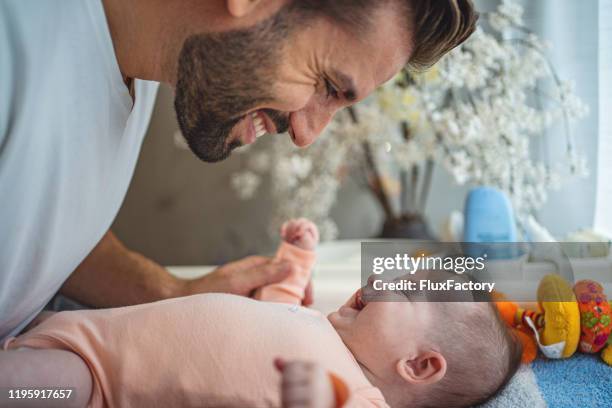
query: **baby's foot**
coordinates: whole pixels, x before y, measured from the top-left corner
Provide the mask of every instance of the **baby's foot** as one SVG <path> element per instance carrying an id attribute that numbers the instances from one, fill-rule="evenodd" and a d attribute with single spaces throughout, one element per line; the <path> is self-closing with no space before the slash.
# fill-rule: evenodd
<path id="1" fill-rule="evenodd" d="M 299 218 L 301 219 L 290 220 L 284 223 L 281 229 L 281 236 L 283 240 L 304 250 L 314 250 L 319 241 L 319 234 L 318 229 L 314 223 L 304 218 Z"/>

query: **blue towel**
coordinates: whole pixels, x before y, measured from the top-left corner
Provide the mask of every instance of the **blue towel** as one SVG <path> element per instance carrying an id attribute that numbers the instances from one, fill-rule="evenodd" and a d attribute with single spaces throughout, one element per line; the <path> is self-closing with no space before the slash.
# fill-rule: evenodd
<path id="1" fill-rule="evenodd" d="M 538 359 L 531 365 L 540 391 L 549 408 L 612 408 L 612 368 L 604 363 L 598 355 L 587 355 L 578 353 L 569 359 L 559 360 Z"/>
<path id="2" fill-rule="evenodd" d="M 522 365 L 517 373 L 512 379 L 504 390 L 494 398 L 486 403 L 475 408 L 547 408 L 546 404 L 538 387 L 536 378 L 530 366 L 526 365 Z"/>

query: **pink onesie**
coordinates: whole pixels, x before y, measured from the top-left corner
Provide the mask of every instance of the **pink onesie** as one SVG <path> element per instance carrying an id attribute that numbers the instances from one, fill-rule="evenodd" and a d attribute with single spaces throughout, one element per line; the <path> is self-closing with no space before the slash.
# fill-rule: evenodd
<path id="1" fill-rule="evenodd" d="M 258 292 L 259 298 L 273 303 L 225 294 L 206 294 L 114 309 L 62 312 L 52 316 L 28 332 L 5 343 L 5 350 L 23 347 L 70 350 L 82 357 L 89 367 L 93 378 L 93 391 L 89 407 L 276 407 L 280 405 L 280 376 L 273 364 L 274 359 L 280 357 L 287 361 L 298 360 L 317 362 L 348 385 L 349 397 L 344 407 L 387 407 L 382 394 L 370 384 L 352 355 L 325 316 L 316 311 L 298 306 L 301 302 L 314 260 L 314 253 L 284 242 L 277 253 L 276 259 L 292 260 L 298 266 L 294 273 L 282 283 L 268 286 Z"/>
<path id="2" fill-rule="evenodd" d="M 274 358 L 317 362 L 330 372 L 343 379 L 350 391 L 346 407 L 387 407 L 382 394 L 369 383 L 356 361 L 326 318 L 318 312 L 295 305 L 265 302 L 227 294 L 205 294 L 116 309 L 75 311 L 57 313 L 30 331 L 5 343 L 5 350 L 21 347 L 70 350 L 81 356 L 89 367 L 93 378 L 93 391 L 89 407 L 276 407 L 280 405 L 280 376 L 273 364 Z"/>

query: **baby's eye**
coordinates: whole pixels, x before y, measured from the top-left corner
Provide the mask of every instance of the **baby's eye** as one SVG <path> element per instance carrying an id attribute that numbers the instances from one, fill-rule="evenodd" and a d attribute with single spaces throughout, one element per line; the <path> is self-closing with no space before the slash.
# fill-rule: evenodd
<path id="1" fill-rule="evenodd" d="M 324 80 L 326 89 L 327 97 L 328 98 L 332 97 L 336 99 L 340 96 L 338 91 L 331 82 L 326 77 Z"/>

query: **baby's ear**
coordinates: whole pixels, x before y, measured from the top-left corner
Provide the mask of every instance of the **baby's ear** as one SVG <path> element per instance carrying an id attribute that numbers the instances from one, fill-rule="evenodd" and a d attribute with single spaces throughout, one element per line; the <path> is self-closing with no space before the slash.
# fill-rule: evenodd
<path id="1" fill-rule="evenodd" d="M 396 368 L 399 375 L 408 383 L 416 385 L 428 385 L 433 384 L 441 380 L 445 375 L 447 367 L 447 363 L 444 357 L 440 353 L 433 351 L 421 354 L 413 359 L 402 359 L 397 362 Z"/>
<path id="2" fill-rule="evenodd" d="M 244 17 L 254 10 L 254 9 L 260 1 L 258 0 L 226 0 L 227 9 L 232 16 L 238 18 Z"/>

